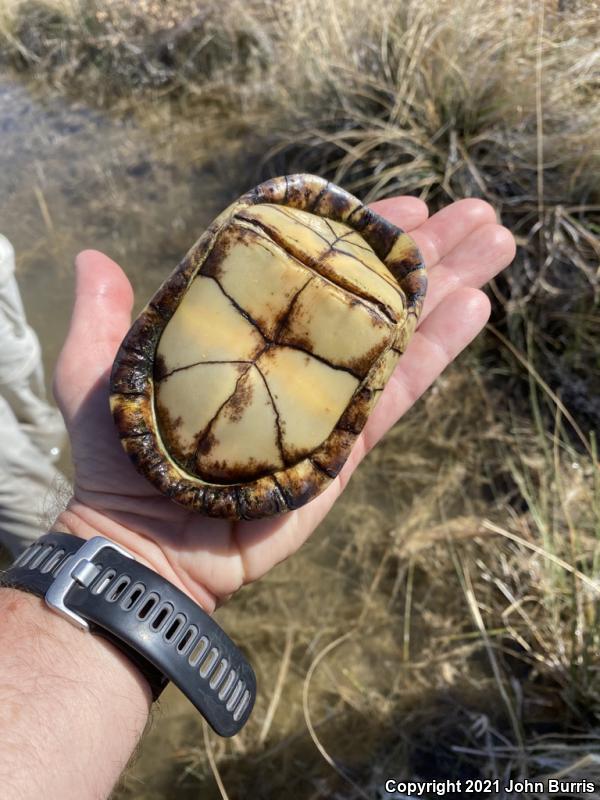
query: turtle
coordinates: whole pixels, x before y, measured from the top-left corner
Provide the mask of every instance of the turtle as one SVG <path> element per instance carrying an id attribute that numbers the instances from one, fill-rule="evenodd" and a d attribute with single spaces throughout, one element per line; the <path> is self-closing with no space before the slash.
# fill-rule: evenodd
<path id="1" fill-rule="evenodd" d="M 417 325 L 428 284 L 423 260 L 413 238 L 342 188 L 315 175 L 296 174 L 267 180 L 241 196 L 214 220 L 138 316 L 118 349 L 110 379 L 110 405 L 121 443 L 135 466 L 160 492 L 186 508 L 211 517 L 235 520 L 271 517 L 298 508 L 320 494 L 339 473 Z"/>

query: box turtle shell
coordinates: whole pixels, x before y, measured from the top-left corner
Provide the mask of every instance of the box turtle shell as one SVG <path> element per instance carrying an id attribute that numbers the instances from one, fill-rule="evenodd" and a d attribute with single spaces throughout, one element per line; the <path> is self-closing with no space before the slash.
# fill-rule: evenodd
<path id="1" fill-rule="evenodd" d="M 299 507 L 319 494 L 337 476 L 416 326 L 426 290 L 424 263 L 411 237 L 340 188 L 312 175 L 294 175 L 268 180 L 238 199 L 212 223 L 135 321 L 117 353 L 111 377 L 111 409 L 123 445 L 138 470 L 163 493 L 184 506 L 210 516 L 234 519 L 266 518 Z"/>

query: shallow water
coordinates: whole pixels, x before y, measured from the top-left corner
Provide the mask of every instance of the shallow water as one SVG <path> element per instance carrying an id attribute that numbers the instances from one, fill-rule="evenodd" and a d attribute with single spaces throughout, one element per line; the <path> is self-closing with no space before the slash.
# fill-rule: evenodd
<path id="1" fill-rule="evenodd" d="M 466 740 L 460 730 L 447 732 L 446 688 L 457 691 L 459 665 L 467 662 L 464 648 L 441 666 L 441 660 L 420 667 L 430 656 L 426 642 L 432 636 L 443 650 L 471 625 L 460 623 L 461 593 L 450 557 L 428 553 L 417 567 L 410 623 L 402 599 L 418 549 L 402 550 L 409 536 L 416 538 L 430 517 L 415 504 L 414 522 L 406 526 L 412 494 L 433 479 L 442 463 L 445 483 L 456 481 L 456 502 L 463 502 L 463 471 L 451 472 L 442 435 L 435 443 L 421 442 L 410 459 L 401 440 L 388 437 L 363 466 L 319 532 L 303 550 L 218 613 L 223 626 L 247 648 L 259 676 L 259 702 L 247 736 L 232 744 L 223 761 L 226 785 L 244 785 L 246 794 L 262 796 L 266 782 L 285 784 L 285 796 L 308 798 L 331 794 L 328 764 L 320 762 L 306 731 L 302 711 L 304 675 L 323 643 L 360 626 L 361 635 L 344 643 L 337 663 L 329 655 L 322 686 L 310 701 L 319 734 L 339 762 L 351 765 L 360 775 L 369 759 L 400 750 L 396 735 L 381 739 L 387 725 L 393 733 L 397 711 L 411 708 L 416 765 L 433 760 L 437 734 L 448 745 L 449 761 L 457 757 L 452 747 Z M 12 241 L 17 253 L 17 274 L 28 316 L 40 338 L 48 379 L 67 330 L 72 301 L 72 261 L 78 251 L 89 246 L 105 251 L 122 265 L 133 284 L 139 309 L 218 211 L 246 188 L 217 157 L 207 166 L 198 132 L 183 119 L 171 120 L 166 111 L 149 119 L 130 114 L 102 113 L 83 103 L 48 94 L 41 96 L 11 76 L 0 76 L 0 231 Z M 201 718 L 172 686 L 156 714 L 161 717 L 144 743 L 139 760 L 115 798 L 157 800 L 169 797 L 216 799 L 220 796 L 203 755 Z M 293 633 L 293 657 L 266 749 L 257 736 L 268 708 L 289 632 Z M 470 732 L 473 719 L 487 720 L 489 705 L 502 705 L 487 692 L 465 726 Z M 478 662 L 473 661 L 468 687 L 478 685 Z M 450 489 L 438 496 L 424 494 L 424 499 L 446 504 Z M 376 466 L 386 453 L 394 455 L 387 470 Z M 431 567 L 439 570 L 437 583 L 426 579 Z M 224 744 L 214 742 L 216 753 L 222 756 Z M 419 712 L 428 725 L 421 735 Z M 444 506 L 443 515 L 463 512 Z"/>
<path id="2" fill-rule="evenodd" d="M 0 232 L 9 238 L 16 250 L 17 276 L 29 321 L 40 337 L 48 381 L 68 327 L 73 291 L 73 256 L 84 248 L 101 249 L 122 265 L 134 286 L 137 308 L 142 306 L 214 216 L 241 187 L 225 188 L 218 176 L 219 164 L 199 165 L 197 135 L 190 124 L 178 119 L 173 122 L 166 109 L 161 116 L 148 121 L 130 113 L 104 113 L 77 101 L 70 101 L 47 92 L 42 96 L 12 76 L 0 74 Z"/>
<path id="3" fill-rule="evenodd" d="M 198 135 L 185 120 L 142 119 L 134 115 L 105 114 L 84 104 L 46 93 L 42 96 L 26 85 L 7 75 L 0 77 L 0 230 L 14 245 L 17 258 L 17 276 L 30 323 L 40 338 L 48 382 L 68 327 L 73 295 L 73 258 L 79 250 L 91 247 L 104 251 L 122 265 L 134 286 L 137 308 L 142 306 L 218 211 L 246 188 L 226 174 L 228 166 L 217 162 L 200 164 Z M 124 788 L 122 797 L 171 797 L 172 787 L 162 785 L 182 769 L 177 763 L 176 755 L 201 739 L 200 719 L 191 706 L 171 687 L 161 705 L 161 724 L 145 742 L 136 770 L 127 778 L 133 789 Z M 219 611 L 226 629 L 235 632 L 235 625 L 245 627 L 244 642 L 251 630 L 260 631 L 251 598 L 249 611 L 239 601 L 234 608 Z M 300 576 L 306 577 L 311 567 L 300 554 L 291 568 L 290 590 L 303 591 Z M 335 555 L 327 555 L 327 538 L 321 538 L 323 560 L 335 565 Z M 59 466 L 70 475 L 69 453 L 65 453 Z M 339 511 L 330 517 L 329 530 L 334 531 L 341 515 Z M 217 796 L 209 778 L 206 797 Z M 267 585 L 264 592 L 268 597 L 274 590 Z"/>

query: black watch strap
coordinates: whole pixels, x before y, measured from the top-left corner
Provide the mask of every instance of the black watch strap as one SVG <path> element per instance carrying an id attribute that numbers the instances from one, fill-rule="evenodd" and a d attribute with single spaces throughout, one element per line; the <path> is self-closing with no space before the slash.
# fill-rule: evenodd
<path id="1" fill-rule="evenodd" d="M 110 640 L 130 657 L 146 677 L 156 698 L 169 680 L 173 680 L 220 736 L 231 736 L 238 732 L 248 719 L 255 701 L 256 681 L 252 668 L 239 650 L 217 623 L 185 594 L 159 575 L 135 560 L 127 551 L 104 537 L 95 537 L 87 541 L 66 533 L 50 532 L 36 541 L 0 577 L 0 585 L 15 587 L 44 597 L 49 606 L 82 629 L 87 629 Z"/>

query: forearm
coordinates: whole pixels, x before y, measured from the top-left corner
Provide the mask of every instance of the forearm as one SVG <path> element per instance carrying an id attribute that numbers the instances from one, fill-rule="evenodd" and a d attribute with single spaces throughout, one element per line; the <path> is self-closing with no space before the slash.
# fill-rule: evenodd
<path id="1" fill-rule="evenodd" d="M 151 699 L 148 683 L 127 658 L 101 637 L 82 632 L 48 609 L 41 599 L 13 589 L 0 588 L 0 795 L 20 800 L 43 796 L 49 800 L 82 800 L 107 798 L 136 746 L 147 722 Z"/>

